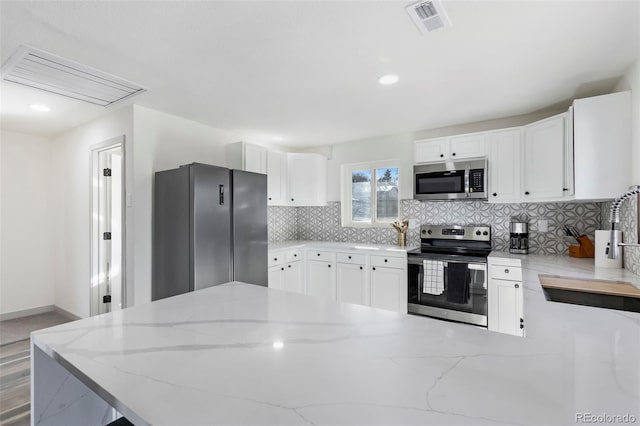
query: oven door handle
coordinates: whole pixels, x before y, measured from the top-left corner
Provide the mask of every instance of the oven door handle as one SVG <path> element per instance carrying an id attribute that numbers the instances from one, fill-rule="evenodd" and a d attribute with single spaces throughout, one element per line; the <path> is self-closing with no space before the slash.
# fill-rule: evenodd
<path id="1" fill-rule="evenodd" d="M 468 265 L 468 269 L 486 271 L 487 267 L 487 263 L 475 263 L 467 261 L 448 260 L 438 259 L 425 259 L 428 260 L 432 260 L 441 261 L 445 263 L 445 268 L 447 265 L 447 263 L 465 263 Z M 418 258 L 408 257 L 408 263 L 414 265 L 423 265 L 423 258 Z"/>

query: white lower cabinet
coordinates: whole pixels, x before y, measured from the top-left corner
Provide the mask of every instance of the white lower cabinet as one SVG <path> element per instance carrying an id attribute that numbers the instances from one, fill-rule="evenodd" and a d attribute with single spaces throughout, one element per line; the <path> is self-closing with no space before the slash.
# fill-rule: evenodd
<path id="1" fill-rule="evenodd" d="M 356 303 L 354 304 L 368 305 L 369 303 L 367 272 L 365 264 L 337 263 L 337 300 L 341 302 Z"/>
<path id="2" fill-rule="evenodd" d="M 268 287 L 304 294 L 305 292 L 302 256 L 300 251 L 296 250 L 288 250 L 290 251 L 270 252 L 268 262 L 269 266 L 268 271 Z"/>
<path id="3" fill-rule="evenodd" d="M 488 310 L 488 330 L 520 336 L 524 336 L 525 331 L 524 324 L 522 270 L 518 263 L 490 259 L 489 264 Z"/>
<path id="4" fill-rule="evenodd" d="M 398 289 L 402 289 L 406 298 L 407 288 L 406 281 L 406 274 L 403 269 L 375 266 L 371 266 L 370 276 L 371 296 L 371 306 L 377 308 L 401 312 L 406 312 L 407 305 L 406 300 Z"/>
<path id="5" fill-rule="evenodd" d="M 336 300 L 336 272 L 335 263 L 326 261 L 309 259 L 306 263 L 306 294 L 329 299 Z"/>

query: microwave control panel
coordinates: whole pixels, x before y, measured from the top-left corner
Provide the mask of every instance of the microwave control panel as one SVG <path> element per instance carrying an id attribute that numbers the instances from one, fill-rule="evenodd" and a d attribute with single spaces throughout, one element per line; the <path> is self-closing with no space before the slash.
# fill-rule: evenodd
<path id="1" fill-rule="evenodd" d="M 484 184 L 484 169 L 471 169 L 469 172 L 469 192 L 475 193 L 476 192 L 480 192 L 480 193 L 485 191 Z"/>

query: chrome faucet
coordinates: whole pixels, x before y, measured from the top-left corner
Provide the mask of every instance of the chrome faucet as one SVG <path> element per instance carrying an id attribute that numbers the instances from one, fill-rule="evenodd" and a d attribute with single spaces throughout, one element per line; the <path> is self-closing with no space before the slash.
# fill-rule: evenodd
<path id="1" fill-rule="evenodd" d="M 631 187 L 629 191 L 614 200 L 611 207 L 610 214 L 611 229 L 610 236 L 610 240 L 606 249 L 606 253 L 609 259 L 618 259 L 620 256 L 620 246 L 631 246 L 640 247 L 640 244 L 635 244 L 623 243 L 619 241 L 617 230 L 616 228 L 620 221 L 620 208 L 622 203 L 629 198 L 640 193 L 640 186 L 636 185 Z"/>

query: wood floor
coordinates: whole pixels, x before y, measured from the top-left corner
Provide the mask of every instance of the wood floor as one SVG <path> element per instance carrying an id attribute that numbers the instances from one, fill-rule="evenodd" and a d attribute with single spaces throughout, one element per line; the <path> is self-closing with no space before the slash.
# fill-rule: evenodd
<path id="1" fill-rule="evenodd" d="M 0 425 L 5 426 L 30 425 L 30 338 L 0 346 Z"/>

